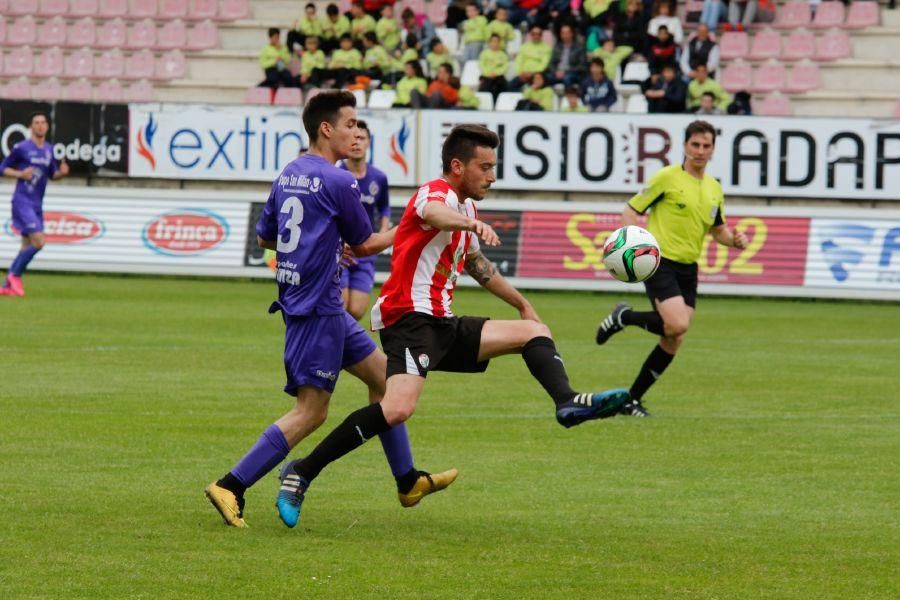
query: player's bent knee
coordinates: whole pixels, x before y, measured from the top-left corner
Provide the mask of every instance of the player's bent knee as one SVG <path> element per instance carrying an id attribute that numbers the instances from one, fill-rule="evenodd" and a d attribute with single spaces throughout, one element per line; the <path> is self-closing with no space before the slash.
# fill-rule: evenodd
<path id="1" fill-rule="evenodd" d="M 391 401 L 383 400 L 381 404 L 385 419 L 389 425 L 393 426 L 407 421 L 415 413 L 415 403 L 406 401 Z"/>
<path id="2" fill-rule="evenodd" d="M 553 338 L 549 327 L 542 323 L 534 321 L 527 320 L 520 322 L 524 332 L 522 344 L 523 346 L 530 340 L 540 337 L 544 337 Z"/>

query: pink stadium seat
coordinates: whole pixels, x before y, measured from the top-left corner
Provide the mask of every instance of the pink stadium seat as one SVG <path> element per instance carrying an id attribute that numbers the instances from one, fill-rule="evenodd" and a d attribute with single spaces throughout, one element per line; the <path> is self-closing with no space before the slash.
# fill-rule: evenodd
<path id="1" fill-rule="evenodd" d="M 187 18 L 190 20 L 195 20 L 214 19 L 217 17 L 219 4 L 218 0 L 190 0 Z"/>
<path id="2" fill-rule="evenodd" d="M 6 37 L 6 22 L 4 18 L 2 18 L 2 11 L 0 11 L 0 45 L 4 44 Z M 1 3 L 4 0 L 0 0 Z"/>
<path id="3" fill-rule="evenodd" d="M 71 83 L 62 90 L 62 99 L 70 101 L 80 101 L 87 102 L 91 101 L 93 96 L 91 83 L 84 79 L 80 79 Z"/>
<path id="4" fill-rule="evenodd" d="M 843 26 L 848 29 L 860 29 L 872 26 L 877 26 L 880 21 L 880 8 L 878 2 L 871 0 L 856 0 L 851 4 L 847 14 L 846 21 Z"/>
<path id="5" fill-rule="evenodd" d="M 69 13 L 69 17 L 93 17 L 97 15 L 99 11 L 98 0 L 70 0 Z"/>
<path id="6" fill-rule="evenodd" d="M 101 82 L 94 90 L 94 100 L 98 102 L 107 103 L 122 103 L 124 100 L 124 89 L 117 79 L 109 79 Z"/>
<path id="7" fill-rule="evenodd" d="M 792 112 L 789 99 L 781 94 L 772 94 L 764 98 L 764 99 L 755 110 L 758 115 L 765 116 L 790 116 Z"/>
<path id="8" fill-rule="evenodd" d="M 96 41 L 95 45 L 99 48 L 125 48 L 127 41 L 127 26 L 124 20 L 120 18 L 114 18 L 103 23 L 97 32 Z"/>
<path id="9" fill-rule="evenodd" d="M 188 0 L 160 0 L 160 4 L 158 18 L 163 19 L 182 19 L 186 17 L 188 12 Z"/>
<path id="10" fill-rule="evenodd" d="M 825 29 L 843 26 L 845 16 L 844 5 L 842 2 L 829 0 L 819 4 L 816 11 L 810 27 L 818 29 Z"/>
<path id="11" fill-rule="evenodd" d="M 833 31 L 825 34 L 818 39 L 817 49 L 814 59 L 822 61 L 831 61 L 850 56 L 850 39 L 846 34 L 840 31 Z"/>
<path id="12" fill-rule="evenodd" d="M 722 71 L 721 79 L 720 83 L 724 89 L 730 92 L 745 91 L 750 89 L 752 78 L 752 68 L 750 64 L 741 61 L 727 64 Z"/>
<path id="13" fill-rule="evenodd" d="M 19 47 L 14 49 L 5 57 L 4 66 L 5 75 L 14 77 L 31 75 L 33 67 L 33 56 L 30 47 Z"/>
<path id="14" fill-rule="evenodd" d="M 94 43 L 96 38 L 96 25 L 93 19 L 86 17 L 73 22 L 68 26 L 65 46 L 77 48 L 91 47 Z"/>
<path id="15" fill-rule="evenodd" d="M 154 48 L 156 40 L 156 27 L 153 21 L 147 19 L 137 22 L 131 25 L 128 30 L 126 47 L 132 49 Z"/>
<path id="16" fill-rule="evenodd" d="M 94 68 L 93 77 L 97 79 L 107 79 L 120 78 L 124 75 L 125 61 L 124 56 L 121 51 L 116 48 L 104 52 L 94 61 Z"/>
<path id="17" fill-rule="evenodd" d="M 157 16 L 158 8 L 158 4 L 157 0 L 130 0 L 130 7 L 129 14 L 131 18 L 139 19 L 150 18 L 154 18 Z"/>
<path id="18" fill-rule="evenodd" d="M 321 88 L 311 88 L 306 91 L 305 97 L 305 101 L 307 102 L 314 97 L 323 91 Z"/>
<path id="19" fill-rule="evenodd" d="M 127 102 L 152 102 L 156 100 L 155 88 L 146 80 L 141 80 L 131 84 L 131 85 L 124 90 L 124 100 Z"/>
<path id="20" fill-rule="evenodd" d="M 11 16 L 18 16 L 33 15 L 38 12 L 39 4 L 38 0 L 10 0 L 5 13 Z"/>
<path id="21" fill-rule="evenodd" d="M 7 14 L 8 14 L 8 0 L 0 0 L 0 16 Z"/>
<path id="22" fill-rule="evenodd" d="M 80 78 L 89 77 L 93 74 L 94 58 L 93 53 L 89 50 L 84 48 L 74 52 L 65 58 L 64 76 L 70 78 Z"/>
<path id="23" fill-rule="evenodd" d="M 31 85 L 27 78 L 21 77 L 10 81 L 0 89 L 0 97 L 12 99 L 31 99 L 32 95 L 31 90 Z"/>
<path id="24" fill-rule="evenodd" d="M 65 42 L 67 29 L 65 20 L 61 17 L 55 17 L 45 21 L 38 27 L 35 44 L 41 47 L 62 46 Z"/>
<path id="25" fill-rule="evenodd" d="M 777 8 L 776 19 L 773 26 L 780 29 L 794 29 L 800 27 L 807 27 L 811 21 L 809 3 L 803 0 L 791 0 Z"/>
<path id="26" fill-rule="evenodd" d="M 69 8 L 69 4 L 68 0 L 40 0 L 37 13 L 39 16 L 48 17 L 61 16 L 66 14 Z"/>
<path id="27" fill-rule="evenodd" d="M 228 21 L 247 18 L 250 16 L 249 0 L 222 0 L 219 8 L 218 19 Z"/>
<path id="28" fill-rule="evenodd" d="M 128 16 L 129 10 L 128 0 L 100 0 L 99 7 L 99 16 L 107 19 L 114 18 L 124 18 Z"/>
<path id="29" fill-rule="evenodd" d="M 757 68 L 754 74 L 751 90 L 756 93 L 766 93 L 776 91 L 780 91 L 785 87 L 786 71 L 784 65 L 780 63 L 766 63 Z"/>
<path id="30" fill-rule="evenodd" d="M 793 61 L 811 58 L 815 55 L 815 35 L 811 32 L 803 30 L 799 30 L 791 33 L 786 39 L 781 58 L 784 60 Z"/>
<path id="31" fill-rule="evenodd" d="M 749 52 L 749 35 L 745 32 L 740 32 L 733 31 L 725 32 L 721 37 L 719 43 L 721 60 L 732 60 L 740 58 L 746 58 Z"/>
<path id="32" fill-rule="evenodd" d="M 30 45 L 35 42 L 36 32 L 36 25 L 34 19 L 30 16 L 26 16 L 15 20 L 9 26 L 7 30 L 7 46 L 17 46 Z"/>
<path id="33" fill-rule="evenodd" d="M 436 26 L 443 24 L 446 20 L 448 3 L 441 0 L 431 0 L 430 2 L 426 0 L 425 5 L 427 18 Z"/>
<path id="34" fill-rule="evenodd" d="M 406 5 L 413 9 L 416 14 L 425 14 L 425 0 L 413 0 Z M 349 11 L 352 4 L 352 0 L 340 0 L 338 4 L 339 6 L 339 11 L 343 14 Z"/>
<path id="35" fill-rule="evenodd" d="M 147 49 L 143 49 L 131 55 L 126 58 L 124 77 L 130 79 L 152 79 L 155 75 L 156 61 L 154 53 Z"/>
<path id="36" fill-rule="evenodd" d="M 900 118 L 900 101 L 898 101 L 898 102 L 895 106 L 894 110 L 893 115 L 896 118 Z"/>
<path id="37" fill-rule="evenodd" d="M 272 103 L 273 97 L 272 88 L 264 87 L 253 86 L 255 87 L 248 88 L 244 96 L 244 103 L 248 104 L 267 105 Z"/>
<path id="38" fill-rule="evenodd" d="M 161 26 L 157 31 L 156 48 L 160 50 L 166 50 L 186 47 L 187 43 L 187 29 L 183 21 L 178 19 L 168 22 Z"/>
<path id="39" fill-rule="evenodd" d="M 755 60 L 765 60 L 779 57 L 781 53 L 781 36 L 778 32 L 770 30 L 765 30 L 755 33 L 748 58 Z"/>
<path id="40" fill-rule="evenodd" d="M 555 45 L 555 41 L 552 29 L 545 29 L 542 34 L 542 41 L 549 45 L 551 48 Z"/>
<path id="41" fill-rule="evenodd" d="M 300 88 L 287 88 L 283 87 L 277 89 L 275 95 L 273 104 L 277 105 L 292 106 L 299 107 L 302 103 L 302 94 Z"/>
<path id="42" fill-rule="evenodd" d="M 62 96 L 62 86 L 59 80 L 55 78 L 42 80 L 33 85 L 32 90 L 32 100 L 45 100 L 52 101 L 59 100 Z"/>
<path id="43" fill-rule="evenodd" d="M 184 78 L 186 73 L 186 63 L 184 55 L 178 50 L 172 50 L 157 59 L 155 75 L 157 79 L 169 80 Z"/>
<path id="44" fill-rule="evenodd" d="M 35 58 L 34 65 L 33 74 L 38 77 L 58 77 L 63 75 L 64 67 L 64 56 L 61 48 L 57 47 L 53 47 L 46 50 Z"/>
<path id="45" fill-rule="evenodd" d="M 191 50 L 202 50 L 214 48 L 218 46 L 218 31 L 216 26 L 211 20 L 205 20 L 193 26 L 189 31 L 187 39 L 187 47 Z"/>
<path id="46" fill-rule="evenodd" d="M 820 84 L 820 78 L 819 67 L 815 63 L 807 62 L 795 64 L 789 74 L 783 91 L 797 93 L 809 91 L 818 88 Z"/>

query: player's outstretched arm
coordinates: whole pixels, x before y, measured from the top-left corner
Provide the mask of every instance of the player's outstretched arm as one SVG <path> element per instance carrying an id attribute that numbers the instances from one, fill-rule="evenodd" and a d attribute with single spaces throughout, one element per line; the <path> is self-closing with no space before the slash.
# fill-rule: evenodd
<path id="1" fill-rule="evenodd" d="M 67 176 L 70 172 L 69 166 L 65 160 L 60 163 L 59 167 L 53 175 L 52 179 L 57 180 Z"/>
<path id="2" fill-rule="evenodd" d="M 23 170 L 18 170 L 11 167 L 5 167 L 2 172 L 4 176 L 30 181 L 33 173 L 33 167 L 29 167 Z"/>
<path id="3" fill-rule="evenodd" d="M 527 319 L 542 322 L 536 312 L 524 296 L 499 273 L 491 262 L 480 252 L 473 252 L 468 255 L 465 265 L 466 272 L 483 287 L 497 297 L 518 310 L 522 319 Z"/>
<path id="4" fill-rule="evenodd" d="M 637 225 L 640 214 L 630 206 L 626 204 L 622 214 L 622 220 L 623 226 Z"/>
<path id="5" fill-rule="evenodd" d="M 499 237 L 490 225 L 478 220 L 459 213 L 439 202 L 429 202 L 424 209 L 423 218 L 427 224 L 442 231 L 468 231 L 473 232 L 478 236 L 479 240 L 489 246 L 496 246 L 500 245 Z"/>
<path id="6" fill-rule="evenodd" d="M 397 228 L 395 227 L 385 232 L 374 233 L 361 244 L 351 246 L 354 255 L 358 257 L 370 256 L 381 252 L 394 244 L 394 240 Z"/>
<path id="7" fill-rule="evenodd" d="M 740 249 L 746 248 L 748 241 L 746 235 L 742 232 L 737 231 L 737 229 L 729 230 L 725 224 L 711 227 L 710 232 L 712 236 L 719 244 Z"/>

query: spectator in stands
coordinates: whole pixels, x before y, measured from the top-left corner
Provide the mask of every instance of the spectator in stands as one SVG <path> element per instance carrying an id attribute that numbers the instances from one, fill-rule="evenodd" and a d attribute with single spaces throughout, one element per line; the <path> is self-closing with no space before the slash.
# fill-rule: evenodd
<path id="1" fill-rule="evenodd" d="M 365 33 L 363 38 L 363 42 L 365 50 L 365 54 L 363 58 L 363 71 L 364 75 L 372 79 L 383 80 L 392 71 L 393 61 L 385 48 L 379 44 L 376 33 L 372 31 Z"/>
<path id="2" fill-rule="evenodd" d="M 615 79 L 619 70 L 620 66 L 624 60 L 631 56 L 633 49 L 629 46 L 616 46 L 615 42 L 611 38 L 604 41 L 602 46 L 594 51 L 593 56 L 602 59 L 605 67 L 605 71 Z"/>
<path id="3" fill-rule="evenodd" d="M 592 112 L 607 112 L 617 102 L 617 93 L 612 82 L 606 75 L 603 60 L 596 57 L 590 60 L 589 75 L 581 82 L 582 100 L 584 105 Z"/>
<path id="4" fill-rule="evenodd" d="M 360 74 L 363 66 L 363 58 L 361 53 L 353 45 L 353 39 L 350 33 L 344 33 L 340 39 L 340 48 L 332 53 L 329 67 L 330 71 L 329 75 L 335 79 L 335 87 L 339 89 L 344 87 L 347 83 L 355 79 L 356 76 Z"/>
<path id="5" fill-rule="evenodd" d="M 699 22 L 704 25 L 709 29 L 715 30 L 722 21 L 726 8 L 723 0 L 704 0 Z"/>
<path id="6" fill-rule="evenodd" d="M 703 95 L 707 93 L 713 94 L 716 106 L 723 112 L 727 110 L 728 105 L 732 102 L 732 98 L 721 86 L 716 80 L 709 78 L 706 65 L 698 65 L 695 70 L 695 76 L 688 85 L 687 108 L 690 111 L 694 111 L 700 106 Z"/>
<path id="7" fill-rule="evenodd" d="M 530 29 L 535 23 L 541 5 L 544 0 L 511 0 L 509 8 L 509 22 L 514 26 L 520 26 L 523 22 Z"/>
<path id="8" fill-rule="evenodd" d="M 543 29 L 557 29 L 564 24 L 574 25 L 576 20 L 572 17 L 571 10 L 572 0 L 543 0 L 537 14 L 534 19 L 529 22 L 539 26 Z"/>
<path id="9" fill-rule="evenodd" d="M 440 65 L 445 64 L 453 65 L 454 61 L 444 43 L 438 38 L 434 38 L 431 43 L 431 47 L 429 52 L 425 58 L 431 74 L 436 74 Z"/>
<path id="10" fill-rule="evenodd" d="M 304 9 L 304 14 L 296 21 L 292 30 L 288 31 L 286 45 L 290 52 L 295 52 L 295 47 L 304 48 L 306 36 L 314 36 L 318 37 L 322 35 L 322 28 L 323 24 L 316 14 L 316 6 L 312 3 L 307 3 Z"/>
<path id="11" fill-rule="evenodd" d="M 673 0 L 656 0 L 652 12 L 653 16 L 648 25 L 647 33 L 651 36 L 658 37 L 658 31 L 660 26 L 665 26 L 668 30 L 675 43 L 679 45 L 683 43 L 684 36 L 681 21 L 675 14 L 676 7 Z"/>
<path id="12" fill-rule="evenodd" d="M 494 19 L 488 23 L 488 35 L 499 35 L 502 50 L 507 50 L 508 43 L 515 37 L 515 31 L 513 27 L 508 21 L 508 17 L 509 13 L 508 9 L 502 6 L 498 6 L 495 13 Z"/>
<path id="13" fill-rule="evenodd" d="M 403 48 L 395 50 L 394 55 L 393 71 L 389 79 L 391 85 L 394 85 L 403 75 L 405 70 L 405 66 L 408 62 L 413 61 L 418 63 L 420 56 L 417 49 L 418 45 L 418 40 L 415 34 L 410 33 L 405 36 Z"/>
<path id="14" fill-rule="evenodd" d="M 393 6 L 389 4 L 385 4 L 381 9 L 381 17 L 376 24 L 376 33 L 378 40 L 381 44 L 388 52 L 392 52 L 400 46 L 400 24 L 394 17 Z"/>
<path id="15" fill-rule="evenodd" d="M 587 71 L 587 60 L 584 41 L 576 38 L 573 26 L 569 24 L 563 24 L 559 30 L 559 37 L 552 51 L 548 79 L 551 84 L 563 83 L 565 87 L 570 87 L 583 79 Z"/>
<path id="16" fill-rule="evenodd" d="M 755 18 L 757 10 L 757 0 L 730 0 L 728 11 L 728 22 L 722 27 L 727 31 L 735 30 L 738 31 L 745 31 L 753 22 Z"/>
<path id="17" fill-rule="evenodd" d="M 696 77 L 695 70 L 698 65 L 703 64 L 707 66 L 709 74 L 713 76 L 719 65 L 719 46 L 710 39 L 709 28 L 706 24 L 701 23 L 697 28 L 695 35 L 687 42 L 682 52 L 680 63 L 681 71 L 692 79 Z"/>
<path id="18" fill-rule="evenodd" d="M 509 89 L 518 90 L 531 82 L 532 76 L 536 73 L 544 73 L 548 69 L 552 52 L 550 46 L 542 40 L 543 30 L 539 27 L 535 26 L 530 29 L 528 41 L 521 46 L 515 61 L 515 70 L 516 76 L 509 84 Z"/>
<path id="19" fill-rule="evenodd" d="M 374 32 L 376 28 L 376 23 L 373 17 L 365 12 L 362 0 L 356 0 L 351 6 L 350 12 L 351 16 L 351 34 L 354 45 L 358 48 L 362 48 L 364 35 L 369 32 Z"/>
<path id="20" fill-rule="evenodd" d="M 375 19 L 379 18 L 380 9 L 385 5 L 393 5 L 396 0 L 362 0 L 362 3 L 364 11 Z"/>
<path id="21" fill-rule="evenodd" d="M 649 113 L 685 113 L 686 85 L 673 66 L 667 64 L 662 70 L 662 75 L 652 75 L 648 82 L 644 94 L 648 101 Z"/>
<path id="22" fill-rule="evenodd" d="M 518 102 L 516 106 L 516 110 L 531 111 L 553 111 L 553 102 L 555 95 L 551 87 L 547 86 L 543 72 L 535 72 L 531 79 L 530 85 L 523 90 L 523 99 Z"/>
<path id="23" fill-rule="evenodd" d="M 646 34 L 648 23 L 644 15 L 641 0 L 627 0 L 625 11 L 617 15 L 613 31 L 613 38 L 617 46 L 629 46 L 634 48 L 635 52 L 643 54 L 645 50 Z"/>
<path id="24" fill-rule="evenodd" d="M 453 68 L 451 64 L 441 63 L 437 69 L 435 79 L 428 86 L 424 94 L 415 89 L 410 91 L 410 105 L 414 108 L 447 109 L 455 107 L 459 100 L 458 88 L 454 89 L 450 83 L 450 79 L 453 75 Z"/>
<path id="25" fill-rule="evenodd" d="M 462 21 L 461 26 L 463 46 L 463 61 L 478 60 L 488 38 L 488 22 L 486 17 L 481 14 L 477 4 L 474 0 L 470 0 L 466 6 L 466 19 Z"/>
<path id="26" fill-rule="evenodd" d="M 560 108 L 561 112 L 589 112 L 588 108 L 581 102 L 580 93 L 579 89 L 573 86 L 566 89 L 564 100 Z"/>
<path id="27" fill-rule="evenodd" d="M 326 18 L 322 23 L 322 32 L 321 47 L 324 53 L 328 55 L 339 47 L 341 36 L 350 32 L 350 20 L 344 15 L 340 14 L 338 6 L 332 3 L 327 6 L 326 11 Z"/>
<path id="28" fill-rule="evenodd" d="M 449 0 L 447 7 L 447 9 L 444 27 L 451 28 L 458 28 L 460 24 L 468 18 L 468 14 L 467 7 L 471 0 Z"/>
<path id="29" fill-rule="evenodd" d="M 720 115 L 725 113 L 715 104 L 716 100 L 715 94 L 711 92 L 704 92 L 701 97 L 700 104 L 693 112 L 698 115 Z"/>
<path id="30" fill-rule="evenodd" d="M 613 0 L 583 0 L 582 9 L 584 12 L 583 31 L 589 38 L 593 37 L 597 45 L 601 44 L 608 36 L 606 31 L 610 21 L 615 11 L 613 9 Z"/>
<path id="31" fill-rule="evenodd" d="M 673 39 L 665 25 L 661 25 L 657 31 L 657 36 L 649 38 L 647 55 L 650 69 L 652 73 L 659 73 L 664 65 L 676 66 L 676 56 L 677 48 Z"/>
<path id="32" fill-rule="evenodd" d="M 285 87 L 296 87 L 298 83 L 296 79 L 287 68 L 291 60 L 291 55 L 286 46 L 282 45 L 280 41 L 280 31 L 277 27 L 268 29 L 269 42 L 261 50 L 259 56 L 259 64 L 265 75 L 265 79 L 258 85 L 272 88 Z"/>
<path id="33" fill-rule="evenodd" d="M 327 67 L 326 57 L 324 53 L 319 47 L 319 39 L 314 36 L 307 36 L 305 39 L 305 50 L 301 57 L 300 82 L 303 87 L 320 87 Z"/>
<path id="34" fill-rule="evenodd" d="M 406 7 L 401 14 L 402 25 L 406 32 L 415 34 L 419 41 L 419 50 L 430 48 L 431 42 L 436 36 L 434 25 L 426 18 L 423 18 L 420 23 L 412 9 Z"/>
<path id="35" fill-rule="evenodd" d="M 497 96 L 508 88 L 505 76 L 508 70 L 509 60 L 507 53 L 501 47 L 500 36 L 496 33 L 491 35 L 488 44 L 488 48 L 482 51 L 478 59 L 481 73 L 479 91 L 491 93 L 496 101 Z"/>
<path id="36" fill-rule="evenodd" d="M 424 76 L 421 65 L 418 60 L 408 61 L 404 66 L 404 77 L 397 82 L 395 90 L 396 92 L 395 100 L 393 104 L 394 107 L 409 107 L 411 102 L 411 95 L 414 89 L 420 94 L 424 95 L 427 91 L 428 83 Z"/>
<path id="37" fill-rule="evenodd" d="M 730 115 L 740 115 L 747 116 L 752 115 L 751 101 L 751 97 L 749 93 L 745 91 L 737 91 L 734 96 L 734 101 L 728 106 L 727 113 Z"/>
<path id="38" fill-rule="evenodd" d="M 480 108 L 480 101 L 473 90 L 466 86 L 462 86 L 459 77 L 454 76 L 450 78 L 450 85 L 458 91 L 459 99 L 456 108 L 468 110 L 476 110 Z"/>

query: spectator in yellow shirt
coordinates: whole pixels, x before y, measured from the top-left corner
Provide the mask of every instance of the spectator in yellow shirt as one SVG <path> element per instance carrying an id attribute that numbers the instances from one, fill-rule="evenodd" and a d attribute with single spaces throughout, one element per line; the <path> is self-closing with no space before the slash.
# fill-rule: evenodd
<path id="1" fill-rule="evenodd" d="M 322 28 L 321 47 L 326 56 L 339 47 L 339 41 L 342 35 L 351 31 L 350 20 L 344 15 L 340 14 L 338 6 L 332 3 L 327 6 L 326 11 L 326 18 L 322 23 Z"/>
<path id="2" fill-rule="evenodd" d="M 296 47 L 305 48 L 305 39 L 309 36 L 314 36 L 318 37 L 322 35 L 323 22 L 316 16 L 316 5 L 310 2 L 304 7 L 304 15 L 299 18 L 295 24 L 293 30 L 288 32 L 286 45 L 290 52 L 294 52 Z"/>
<path id="3" fill-rule="evenodd" d="M 265 78 L 259 85 L 272 88 L 285 87 L 297 87 L 297 79 L 288 71 L 288 66 L 291 60 L 291 55 L 286 46 L 282 45 L 280 41 L 280 31 L 277 27 L 268 29 L 269 43 L 261 49 L 259 56 L 259 64 L 264 72 Z"/>
<path id="4" fill-rule="evenodd" d="M 508 70 L 509 60 L 506 52 L 501 49 L 501 40 L 498 34 L 491 34 L 488 44 L 488 48 L 482 51 L 479 57 L 479 65 L 481 73 L 479 91 L 492 93 L 495 101 L 499 94 L 507 90 L 506 74 Z"/>
<path id="5" fill-rule="evenodd" d="M 381 17 L 376 24 L 375 30 L 378 40 L 387 52 L 393 52 L 400 44 L 400 24 L 394 17 L 393 5 L 385 4 L 381 9 Z"/>
<path id="6" fill-rule="evenodd" d="M 480 107 L 480 100 L 472 89 L 466 86 L 462 86 L 459 78 L 455 76 L 450 78 L 450 86 L 457 90 L 459 98 L 456 108 L 468 110 L 478 110 Z"/>
<path id="7" fill-rule="evenodd" d="M 553 105 L 554 93 L 551 87 L 546 86 L 543 72 L 538 72 L 533 74 L 530 85 L 523 91 L 523 99 L 518 102 L 515 110 L 536 111 L 553 111 Z"/>
<path id="8" fill-rule="evenodd" d="M 434 38 L 431 43 L 430 51 L 426 57 L 426 61 L 428 65 L 431 74 L 436 75 L 441 64 L 448 64 L 452 66 L 454 62 L 443 42 L 438 38 Z"/>
<path id="9" fill-rule="evenodd" d="M 421 65 L 418 61 L 410 61 L 406 63 L 404 68 L 405 76 L 396 83 L 396 95 L 393 107 L 409 107 L 411 102 L 411 95 L 413 90 L 417 90 L 419 94 L 425 95 L 427 89 L 428 83 L 424 76 Z"/>
<path id="10" fill-rule="evenodd" d="M 305 50 L 301 57 L 300 82 L 302 86 L 319 87 L 327 66 L 325 54 L 319 47 L 319 39 L 314 36 L 307 36 L 305 40 Z"/>
<path id="11" fill-rule="evenodd" d="M 351 6 L 350 12 L 351 16 L 351 33 L 354 45 L 358 49 L 362 47 L 362 41 L 365 34 L 370 31 L 374 32 L 376 28 L 376 23 L 373 17 L 365 12 L 362 1 L 357 0 Z"/>
<path id="12" fill-rule="evenodd" d="M 488 23 L 488 35 L 497 34 L 500 39 L 502 49 L 506 51 L 508 43 L 515 37 L 515 31 L 513 27 L 508 21 L 508 9 L 502 6 L 497 8 L 494 19 Z"/>
<path id="13" fill-rule="evenodd" d="M 543 30 L 538 26 L 532 26 L 529 31 L 529 39 L 520 49 L 515 61 L 515 68 L 516 76 L 509 84 L 510 90 L 518 90 L 530 83 L 532 76 L 536 73 L 545 73 L 548 69 L 553 49 L 543 41 Z"/>
<path id="14" fill-rule="evenodd" d="M 475 1 L 471 0 L 466 6 L 466 18 L 461 24 L 460 28 L 463 35 L 463 60 L 466 61 L 478 59 L 488 38 L 488 23 L 486 17 L 480 14 L 479 7 Z"/>
<path id="15" fill-rule="evenodd" d="M 386 74 L 390 72 L 392 67 L 393 62 L 390 56 L 383 46 L 379 45 L 376 32 L 367 32 L 364 36 L 363 41 L 365 52 L 363 63 L 364 74 L 373 79 L 383 80 Z"/>
<path id="16" fill-rule="evenodd" d="M 330 76 L 335 79 L 335 87 L 340 89 L 344 87 L 348 82 L 355 79 L 362 69 L 363 65 L 363 58 L 361 53 L 354 47 L 352 38 L 349 33 L 345 33 L 340 40 L 340 49 L 336 50 L 332 53 L 330 64 Z"/>
<path id="17" fill-rule="evenodd" d="M 568 112 L 585 113 L 589 112 L 588 108 L 582 104 L 580 97 L 580 92 L 578 88 L 574 86 L 565 89 L 565 98 L 561 107 L 561 112 Z"/>

